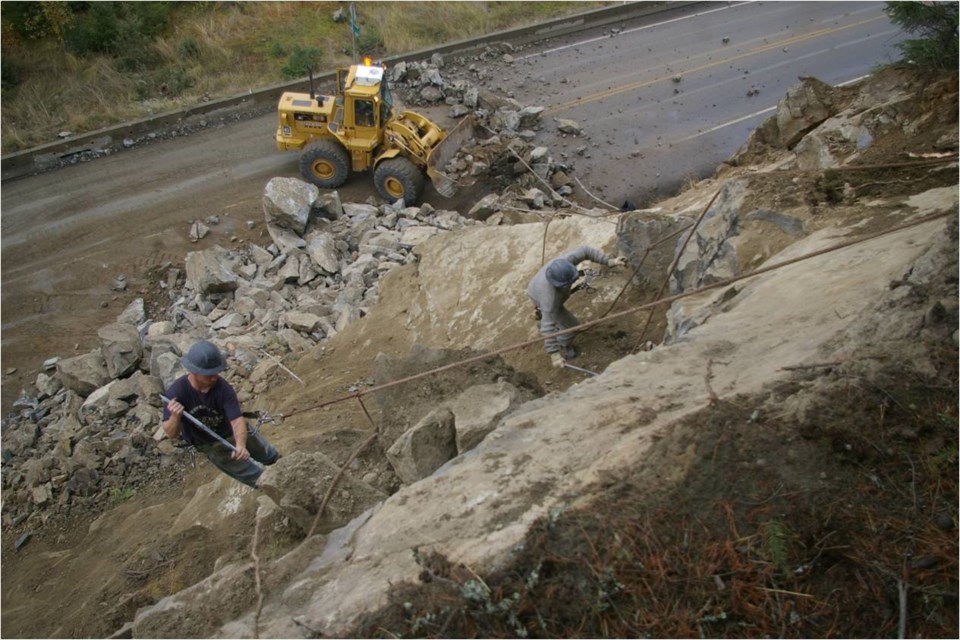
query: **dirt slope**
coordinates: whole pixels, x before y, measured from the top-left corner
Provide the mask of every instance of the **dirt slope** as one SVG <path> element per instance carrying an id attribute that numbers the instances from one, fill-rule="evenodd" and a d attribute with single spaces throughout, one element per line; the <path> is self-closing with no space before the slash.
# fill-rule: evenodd
<path id="1" fill-rule="evenodd" d="M 782 270 L 724 291 L 709 320 L 671 344 L 634 354 L 643 315 L 626 317 L 580 337 L 581 365 L 605 375 L 585 382 L 583 373 L 552 369 L 537 347 L 504 354 L 503 363 L 548 393 L 508 418 L 482 446 L 425 481 L 404 489 L 345 531 L 308 540 L 278 517 L 257 538 L 265 598 L 259 611 L 250 548 L 258 502 L 256 494 L 231 490 L 205 463 L 178 484 L 134 497 L 98 517 L 51 524 L 15 553 L 12 531 L 3 534 L 3 635 L 30 637 L 105 636 L 136 618 L 136 636 L 311 636 L 322 635 L 501 636 L 775 635 L 801 637 L 894 635 L 905 617 L 913 635 L 956 637 L 957 479 L 957 252 L 955 215 Z M 267 432 L 282 450 L 321 450 L 342 465 L 371 427 L 358 402 L 348 402 L 309 412 L 309 406 L 377 383 L 377 354 L 406 357 L 416 345 L 480 353 L 525 340 L 534 334 L 521 286 L 540 260 L 543 225 L 475 229 L 451 241 L 424 245 L 419 264 L 392 271 L 376 311 L 295 365 L 306 386 L 291 380 L 258 400 L 263 408 L 301 412 Z M 812 172 L 760 175 L 790 160 L 793 152 L 757 145 L 744 162 L 660 205 L 665 215 L 696 217 L 722 184 L 741 179 L 746 185 L 745 209 L 784 212 L 804 223 L 807 237 L 797 242 L 778 227 L 755 221 L 740 228 L 738 255 L 744 269 L 799 255 L 933 213 L 956 212 L 956 168 L 883 169 L 864 175 Z M 859 155 L 864 164 L 899 164 L 956 135 L 956 79 L 933 97 L 916 92 L 917 115 Z M 614 248 L 616 227 L 571 218 L 549 227 L 550 251 L 581 242 Z M 572 307 L 583 319 L 601 315 L 623 285 L 623 274 L 605 273 Z M 903 76 L 873 87 L 872 100 L 888 91 L 932 86 Z M 655 290 L 631 287 L 618 309 L 652 300 Z M 360 457 L 358 475 L 381 461 L 375 448 Z M 401 393 L 378 405 L 378 419 L 404 400 Z M 433 388 L 466 384 L 452 375 L 430 381 Z M 902 587 L 910 594 L 904 611 L 897 595 Z M 651 335 L 663 334 L 661 311 Z"/>

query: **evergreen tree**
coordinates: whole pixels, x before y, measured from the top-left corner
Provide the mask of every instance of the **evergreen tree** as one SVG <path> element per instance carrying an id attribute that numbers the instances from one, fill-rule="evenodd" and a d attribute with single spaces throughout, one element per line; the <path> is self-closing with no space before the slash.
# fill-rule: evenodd
<path id="1" fill-rule="evenodd" d="M 919 67 L 937 69 L 958 69 L 958 2 L 931 2 L 897 1 L 886 3 L 885 11 L 893 22 L 907 32 L 920 37 L 906 40 L 898 45 L 908 63 Z"/>

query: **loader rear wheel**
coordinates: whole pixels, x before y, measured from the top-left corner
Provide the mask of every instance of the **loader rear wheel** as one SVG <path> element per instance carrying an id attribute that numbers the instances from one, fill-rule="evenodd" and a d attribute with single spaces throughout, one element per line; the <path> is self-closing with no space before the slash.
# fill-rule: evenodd
<path id="1" fill-rule="evenodd" d="M 391 204 L 402 198 L 406 204 L 412 204 L 418 201 L 425 185 L 425 179 L 423 174 L 412 162 L 405 158 L 392 158 L 383 161 L 377 167 L 374 174 L 375 187 L 382 198 L 387 202 Z"/>
<path id="2" fill-rule="evenodd" d="M 349 157 L 345 149 L 335 141 L 327 139 L 321 139 L 310 143 L 301 154 L 299 163 L 301 174 L 305 180 L 321 188 L 329 189 L 341 186 L 347 179 L 349 172 Z"/>

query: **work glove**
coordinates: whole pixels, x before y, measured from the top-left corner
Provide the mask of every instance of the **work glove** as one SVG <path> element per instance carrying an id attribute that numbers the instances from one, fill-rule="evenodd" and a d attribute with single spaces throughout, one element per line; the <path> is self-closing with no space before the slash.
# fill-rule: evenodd
<path id="1" fill-rule="evenodd" d="M 627 260 L 623 257 L 616 257 L 609 261 L 608 266 L 611 267 L 623 267 L 627 265 Z"/>
<path id="2" fill-rule="evenodd" d="M 563 368 L 565 361 L 563 357 L 558 351 L 554 353 L 550 354 L 551 362 L 552 366 L 556 368 Z"/>

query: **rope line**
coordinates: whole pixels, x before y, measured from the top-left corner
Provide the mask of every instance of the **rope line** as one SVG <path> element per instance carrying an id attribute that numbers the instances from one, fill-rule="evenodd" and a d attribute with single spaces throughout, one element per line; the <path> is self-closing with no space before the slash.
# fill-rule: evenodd
<path id="1" fill-rule="evenodd" d="M 826 254 L 953 215 L 952 211 L 927 216 L 849 241 L 844 242 L 769 266 L 760 268 L 740 275 L 625 310 L 566 329 L 511 345 L 403 378 L 378 385 L 347 395 L 282 414 L 283 418 L 289 417 L 388 389 L 409 382 L 485 360 L 542 342 L 547 339 L 576 332 L 644 310 L 667 304 L 712 290 L 725 287 L 737 282 Z"/>

